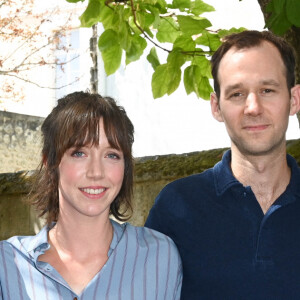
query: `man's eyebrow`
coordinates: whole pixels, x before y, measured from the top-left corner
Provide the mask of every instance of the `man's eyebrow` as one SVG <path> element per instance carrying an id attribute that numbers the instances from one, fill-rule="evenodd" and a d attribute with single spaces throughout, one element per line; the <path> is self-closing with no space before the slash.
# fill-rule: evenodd
<path id="1" fill-rule="evenodd" d="M 237 84 L 230 85 L 225 88 L 224 94 L 226 95 L 236 89 L 244 88 L 242 87 L 245 86 L 241 83 L 235 83 Z M 276 80 L 272 79 L 265 79 L 267 80 L 262 80 L 261 79 L 260 84 L 265 85 L 269 85 L 279 87 L 280 85 Z"/>
<path id="2" fill-rule="evenodd" d="M 227 87 L 226 87 L 224 92 L 225 94 L 226 95 L 232 91 L 233 90 L 238 89 L 243 87 L 243 84 L 242 83 L 238 83 L 236 84 L 230 85 Z"/>
<path id="3" fill-rule="evenodd" d="M 276 81 L 272 79 L 268 79 L 270 80 L 262 80 L 260 83 L 264 85 L 270 85 L 275 86 L 277 87 L 281 85 Z"/>

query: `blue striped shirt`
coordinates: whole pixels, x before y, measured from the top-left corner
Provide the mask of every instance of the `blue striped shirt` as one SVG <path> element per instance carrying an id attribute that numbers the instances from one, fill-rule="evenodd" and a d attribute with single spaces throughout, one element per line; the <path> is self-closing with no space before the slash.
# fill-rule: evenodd
<path id="1" fill-rule="evenodd" d="M 98 299 L 112 300 L 117 299 L 130 300 L 156 300 L 180 299 L 180 295 L 182 279 L 182 272 L 181 261 L 176 247 L 170 238 L 160 233 L 144 227 L 135 227 L 127 223 L 121 225 L 111 220 L 114 229 L 114 233 L 109 252 L 107 262 L 89 283 L 80 295 L 75 294 L 67 283 L 53 267 L 47 263 L 38 260 L 38 256 L 44 253 L 50 247 L 46 236 L 49 228 L 45 227 L 35 236 L 16 236 L 0 243 L 0 300 L 26 300 L 30 299 L 43 300 L 74 299 L 87 300 Z"/>

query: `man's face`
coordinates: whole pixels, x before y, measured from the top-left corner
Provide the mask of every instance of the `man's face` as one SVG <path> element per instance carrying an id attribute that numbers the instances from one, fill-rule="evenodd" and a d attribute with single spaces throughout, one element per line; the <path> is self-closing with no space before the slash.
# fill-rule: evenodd
<path id="1" fill-rule="evenodd" d="M 229 50 L 222 59 L 219 66 L 220 98 L 218 103 L 215 95 L 212 95 L 211 104 L 214 117 L 218 120 L 224 122 L 232 143 L 232 151 L 236 150 L 245 155 L 264 155 L 285 147 L 285 134 L 287 129 L 290 110 L 290 96 L 286 80 L 285 71 L 285 67 L 278 50 L 271 44 L 267 42 L 263 42 L 260 46 L 239 50 L 234 48 Z"/>

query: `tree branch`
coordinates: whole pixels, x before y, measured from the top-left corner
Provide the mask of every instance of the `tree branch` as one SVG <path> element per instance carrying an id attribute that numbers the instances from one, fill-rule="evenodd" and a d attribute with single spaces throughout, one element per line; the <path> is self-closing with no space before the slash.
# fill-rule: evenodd
<path id="1" fill-rule="evenodd" d="M 65 85 L 59 87 L 55 87 L 45 86 L 40 85 L 37 83 L 28 79 L 24 78 L 21 77 L 13 74 L 6 74 L 6 76 L 10 76 L 31 84 L 36 86 L 40 88 L 47 89 L 58 90 L 71 85 L 75 83 L 76 82 L 78 82 L 81 77 L 76 78 L 75 80 Z"/>
<path id="2" fill-rule="evenodd" d="M 136 11 L 134 5 L 133 0 L 130 0 L 131 8 L 134 19 L 134 23 L 138 29 L 139 29 L 146 39 L 147 39 L 153 44 L 157 47 L 169 53 L 172 51 L 170 50 L 169 50 L 161 46 L 152 40 L 146 33 L 139 25 L 137 22 L 136 13 Z"/>

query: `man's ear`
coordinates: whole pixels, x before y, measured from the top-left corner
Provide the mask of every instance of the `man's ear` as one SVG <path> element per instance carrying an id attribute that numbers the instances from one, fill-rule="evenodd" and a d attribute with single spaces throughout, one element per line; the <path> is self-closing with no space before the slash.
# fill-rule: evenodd
<path id="1" fill-rule="evenodd" d="M 211 93 L 210 97 L 211 111 L 213 116 L 217 121 L 222 122 L 223 122 L 223 118 L 221 112 L 220 113 L 219 101 L 217 97 L 216 93 Z"/>
<path id="2" fill-rule="evenodd" d="M 291 116 L 295 114 L 300 111 L 300 85 L 295 85 L 291 90 L 291 95 L 290 110 L 290 114 Z"/>

